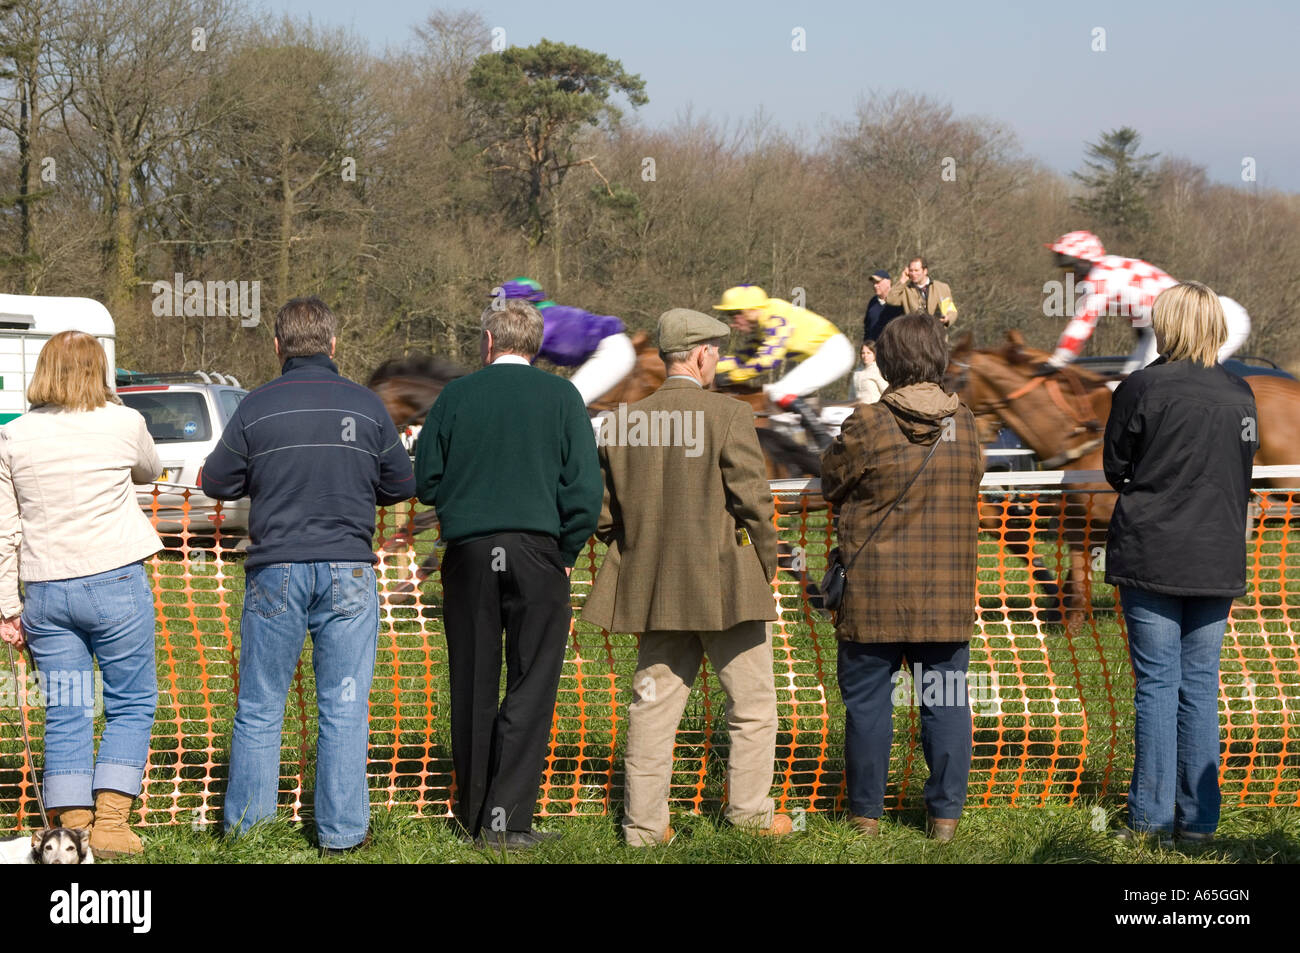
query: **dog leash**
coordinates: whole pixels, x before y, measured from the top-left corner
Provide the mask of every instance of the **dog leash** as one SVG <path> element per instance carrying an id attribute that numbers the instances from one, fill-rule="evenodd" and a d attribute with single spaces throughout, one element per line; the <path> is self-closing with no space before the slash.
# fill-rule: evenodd
<path id="1" fill-rule="evenodd" d="M 33 774 L 35 795 L 44 830 L 50 830 L 50 825 L 42 795 L 40 782 L 35 779 L 35 763 L 33 759 L 30 743 L 30 732 L 25 710 L 25 699 L 18 703 L 19 718 L 22 730 L 25 754 L 27 763 Z M 19 675 L 13 645 L 6 642 L 10 666 L 17 686 Z M 32 671 L 37 670 L 29 648 L 27 657 Z"/>

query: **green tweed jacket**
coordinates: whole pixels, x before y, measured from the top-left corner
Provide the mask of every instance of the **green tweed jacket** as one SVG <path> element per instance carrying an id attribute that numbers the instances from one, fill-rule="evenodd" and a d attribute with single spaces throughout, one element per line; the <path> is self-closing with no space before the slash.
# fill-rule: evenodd
<path id="1" fill-rule="evenodd" d="M 674 377 L 648 398 L 625 407 L 605 421 L 597 442 L 605 487 L 603 507 L 596 536 L 610 545 L 581 615 L 583 620 L 615 632 L 678 631 L 721 631 L 747 620 L 773 620 L 777 617 L 771 581 L 776 571 L 777 539 L 773 521 L 773 504 L 750 406 L 733 398 L 704 390 L 693 381 Z"/>

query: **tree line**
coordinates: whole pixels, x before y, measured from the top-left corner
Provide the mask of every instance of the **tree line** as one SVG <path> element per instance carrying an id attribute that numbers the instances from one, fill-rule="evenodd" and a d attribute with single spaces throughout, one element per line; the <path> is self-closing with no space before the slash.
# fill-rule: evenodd
<path id="1" fill-rule="evenodd" d="M 1042 244 L 1073 228 L 1092 228 L 1114 254 L 1148 259 L 1176 277 L 1200 279 L 1245 305 L 1255 324 L 1246 351 L 1294 365 L 1300 358 L 1300 334 L 1290 320 L 1300 299 L 1300 196 L 1255 187 L 1212 184 L 1203 168 L 1183 159 L 1143 155 L 1134 129 L 1103 132 L 1074 177 L 1057 174 L 1025 155 L 1007 127 L 909 92 L 875 93 L 813 140 L 788 134 L 762 113 L 730 125 L 684 114 L 668 128 L 648 129 L 634 115 L 653 93 L 635 73 L 601 53 L 550 41 L 496 50 L 488 24 L 473 12 L 436 12 L 414 28 L 406 46 L 376 55 L 348 33 L 292 19 L 267 20 L 235 0 L 1 0 L 0 13 L 0 265 L 7 291 L 91 296 L 106 302 L 118 324 L 119 364 L 139 370 L 231 370 L 251 385 L 277 373 L 269 341 L 274 310 L 291 296 L 317 293 L 341 314 L 339 361 L 356 378 L 397 353 L 429 351 L 471 363 L 477 358 L 477 319 L 494 286 L 521 273 L 539 279 L 553 297 L 649 330 L 668 307 L 710 308 L 725 287 L 747 281 L 803 303 L 859 337 L 873 269 L 897 270 L 918 253 L 953 290 L 963 327 L 986 347 L 1017 327 L 1032 345 L 1051 347 L 1065 319 L 1044 315 L 1044 282 L 1060 278 Z M 159 284 L 185 281 L 258 283 L 261 320 L 256 326 L 236 315 L 159 308 Z M 1128 352 L 1130 332 L 1117 321 L 1102 321 L 1092 353 Z"/>

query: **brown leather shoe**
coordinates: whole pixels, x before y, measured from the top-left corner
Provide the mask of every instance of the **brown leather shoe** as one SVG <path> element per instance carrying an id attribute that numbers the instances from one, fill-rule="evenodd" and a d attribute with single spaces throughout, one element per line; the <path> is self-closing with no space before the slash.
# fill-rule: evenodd
<path id="1" fill-rule="evenodd" d="M 76 830 L 91 830 L 95 817 L 93 809 L 86 807 L 69 807 L 50 810 L 50 822 L 53 828 L 62 828 Z"/>
<path id="2" fill-rule="evenodd" d="M 946 843 L 953 840 L 960 819 L 943 819 L 930 816 L 927 820 L 927 837 L 941 843 Z"/>
<path id="3" fill-rule="evenodd" d="M 129 820 L 134 797 L 110 790 L 96 791 L 95 818 L 90 837 L 90 845 L 96 857 L 108 859 L 143 853 L 143 845 L 140 839 L 130 828 Z"/>
<path id="4" fill-rule="evenodd" d="M 851 824 L 859 834 L 872 837 L 879 836 L 879 819 L 853 815 L 849 818 Z"/>
<path id="5" fill-rule="evenodd" d="M 759 835 L 772 836 L 776 837 L 790 834 L 793 830 L 793 822 L 789 815 L 782 813 L 775 813 L 773 817 L 771 825 L 758 831 Z"/>

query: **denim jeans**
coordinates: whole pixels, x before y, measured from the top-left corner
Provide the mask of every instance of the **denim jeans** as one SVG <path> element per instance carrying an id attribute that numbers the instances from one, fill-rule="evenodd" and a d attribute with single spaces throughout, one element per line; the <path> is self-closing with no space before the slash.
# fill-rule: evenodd
<path id="1" fill-rule="evenodd" d="M 248 571 L 241 627 L 238 707 L 233 727 L 230 772 L 223 813 L 224 830 L 235 835 L 276 814 L 283 723 L 287 694 L 309 630 L 312 637 L 319 728 L 316 753 L 315 822 L 321 847 L 344 848 L 359 844 L 368 832 L 369 800 L 366 773 L 369 734 L 368 703 L 378 640 L 378 599 L 376 578 L 372 564 L 357 562 L 311 562 L 266 565 Z"/>
<path id="2" fill-rule="evenodd" d="M 966 799 L 972 755 L 972 724 L 966 676 L 969 666 L 969 643 L 859 643 L 840 641 L 838 649 L 837 678 L 846 710 L 845 741 L 845 772 L 851 814 L 876 819 L 882 817 L 893 735 L 893 710 L 898 688 L 897 675 L 905 659 L 920 681 L 914 690 L 920 696 L 922 748 L 930 773 L 922 792 L 929 815 L 939 819 L 959 819 Z"/>
<path id="3" fill-rule="evenodd" d="M 140 792 L 157 702 L 153 597 L 141 562 L 102 573 L 63 580 L 26 583 L 22 625 L 38 668 L 46 708 L 43 789 L 47 808 L 91 806 L 95 790 L 112 790 L 135 797 Z M 94 718 L 102 702 L 106 725 L 96 759 L 93 744 Z M 93 660 L 98 659 L 102 689 L 94 671 Z"/>
<path id="4" fill-rule="evenodd" d="M 1135 678 L 1135 758 L 1128 799 L 1129 824 L 1135 831 L 1168 833 L 1178 830 L 1207 834 L 1215 832 L 1220 814 L 1219 768 L 1220 732 L 1218 707 L 1220 654 L 1232 600 L 1228 598 L 1171 596 L 1120 586 L 1120 595 L 1128 630 L 1130 655 Z"/>

